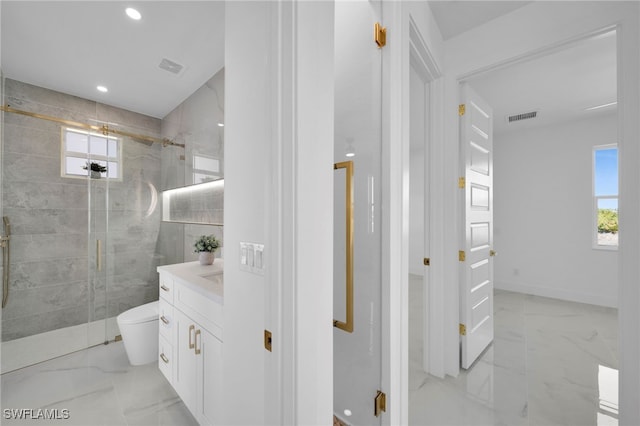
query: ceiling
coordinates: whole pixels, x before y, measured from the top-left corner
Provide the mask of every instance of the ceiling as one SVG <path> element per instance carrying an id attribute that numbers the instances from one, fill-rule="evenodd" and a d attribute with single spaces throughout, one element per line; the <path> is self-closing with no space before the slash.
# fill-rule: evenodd
<path id="1" fill-rule="evenodd" d="M 506 132 L 570 121 L 616 111 L 616 105 L 588 111 L 587 108 L 616 102 L 617 94 L 616 35 L 614 31 L 592 38 L 532 60 L 519 63 L 484 74 L 468 80 L 469 84 L 493 108 L 494 118 L 494 133 L 498 135 Z M 507 117 L 535 111 L 538 113 L 536 118 L 508 123 Z"/>
<path id="2" fill-rule="evenodd" d="M 469 83 L 494 110 L 494 132 L 497 136 L 502 133 L 598 115 L 617 111 L 615 106 L 585 112 L 586 108 L 611 103 L 617 99 L 616 42 L 615 31 L 610 33 L 573 43 L 530 60 L 524 61 L 468 79 Z M 517 9 L 529 5 L 533 1 L 429 1 L 430 6 L 444 39 L 448 40 L 484 24 L 491 25 L 492 20 L 501 16 L 505 16 Z M 525 113 L 537 110 L 538 116 L 533 119 L 507 123 L 507 116 Z M 575 2 L 576 7 L 580 7 L 580 2 Z"/>
<path id="3" fill-rule="evenodd" d="M 133 1 L 129 3 L 118 1 L 21 1 L 1 0 L 1 55 L 3 76 L 159 118 L 164 117 L 224 66 L 224 1 Z M 615 37 L 600 37 L 551 54 L 474 78 L 469 82 L 494 108 L 496 133 L 513 129 L 586 114 L 584 108 L 606 103 L 616 98 Z M 461 1 L 450 0 L 428 2 L 444 38 L 449 39 L 531 3 L 527 1 Z M 531 111 L 540 110 L 539 118 L 506 127 L 504 115 Z M 177 75 L 158 68 L 163 58 L 184 65 L 184 69 Z M 131 21 L 123 10 L 132 4 L 142 13 L 141 21 Z M 109 93 L 100 93 L 95 89 L 98 84 L 108 86 Z"/>
<path id="4" fill-rule="evenodd" d="M 1 55 L 3 76 L 159 118 L 164 117 L 215 74 L 224 64 L 224 1 L 14 1 L 2 0 L 1 4 Z M 163 58 L 185 66 L 179 74 L 173 74 L 158 67 Z M 133 6 L 141 12 L 143 18 L 136 22 L 125 15 L 125 7 Z M 109 90 L 106 94 L 96 91 L 96 85 L 105 85 Z"/>
<path id="5" fill-rule="evenodd" d="M 439 1 L 429 1 L 429 5 L 439 27 L 443 39 L 447 40 L 476 27 L 531 3 L 531 1 L 472 1 L 443 0 Z"/>

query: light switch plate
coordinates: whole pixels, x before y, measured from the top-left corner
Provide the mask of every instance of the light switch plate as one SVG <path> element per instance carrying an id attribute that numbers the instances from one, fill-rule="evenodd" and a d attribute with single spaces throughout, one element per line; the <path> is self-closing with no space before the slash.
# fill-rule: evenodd
<path id="1" fill-rule="evenodd" d="M 264 268 L 265 264 L 264 253 L 264 245 L 255 243 L 241 242 L 240 245 L 240 270 L 254 273 L 260 275 L 264 275 Z"/>

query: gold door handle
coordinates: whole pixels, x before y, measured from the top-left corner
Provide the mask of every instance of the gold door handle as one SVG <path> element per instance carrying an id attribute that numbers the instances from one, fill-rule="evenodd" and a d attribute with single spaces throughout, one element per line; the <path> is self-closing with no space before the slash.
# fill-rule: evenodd
<path id="1" fill-rule="evenodd" d="M 161 316 L 160 319 L 163 323 L 168 325 L 170 321 L 164 316 Z"/>
<path id="2" fill-rule="evenodd" d="M 193 349 L 195 346 L 195 345 L 192 339 L 192 333 L 195 329 L 195 327 L 194 325 L 190 325 L 189 328 L 189 349 Z"/>
<path id="3" fill-rule="evenodd" d="M 354 168 L 353 161 L 346 161 L 334 164 L 334 170 L 342 169 L 346 169 L 346 177 L 345 181 L 346 193 L 345 198 L 346 210 L 345 214 L 346 226 L 345 240 L 346 252 L 346 322 L 339 321 L 334 319 L 333 323 L 335 328 L 336 327 L 350 333 L 354 330 L 353 310 L 354 300 L 353 295 L 354 291 L 353 289 L 354 283 L 353 279 L 354 257 L 354 246 L 353 242 L 354 234 L 354 213 L 353 180 Z"/>
<path id="4" fill-rule="evenodd" d="M 195 354 L 198 355 L 201 353 L 201 346 L 202 345 L 198 346 L 198 336 L 202 335 L 201 334 L 201 330 L 199 329 L 195 331 Z M 201 342 L 201 337 L 200 340 Z"/>
<path id="5" fill-rule="evenodd" d="M 168 292 L 171 290 L 163 284 L 160 287 L 163 291 Z"/>
<path id="6" fill-rule="evenodd" d="M 161 360 L 167 364 L 169 363 L 169 359 L 163 354 L 165 353 L 161 353 L 160 356 Z"/>

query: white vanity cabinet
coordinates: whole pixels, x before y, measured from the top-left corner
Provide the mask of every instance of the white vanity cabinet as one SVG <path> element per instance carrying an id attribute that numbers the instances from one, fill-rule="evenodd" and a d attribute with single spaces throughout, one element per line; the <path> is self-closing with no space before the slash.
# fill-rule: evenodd
<path id="1" fill-rule="evenodd" d="M 160 274 L 160 285 L 164 285 L 169 291 L 160 290 L 159 313 L 160 317 L 159 330 L 159 368 L 172 385 L 187 407 L 201 425 L 219 425 L 221 420 L 222 384 L 222 316 L 223 312 L 222 297 L 222 261 L 217 258 L 214 264 L 218 267 L 202 266 L 197 262 L 157 267 Z"/>

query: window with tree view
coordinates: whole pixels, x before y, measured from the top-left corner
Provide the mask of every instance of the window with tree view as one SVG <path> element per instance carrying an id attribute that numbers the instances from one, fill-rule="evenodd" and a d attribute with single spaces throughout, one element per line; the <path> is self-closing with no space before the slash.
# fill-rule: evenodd
<path id="1" fill-rule="evenodd" d="M 615 249 L 618 245 L 618 149 L 616 144 L 610 145 L 598 146 L 594 148 L 593 166 L 594 174 L 594 213 L 596 225 L 594 231 L 594 246 L 598 248 L 606 248 Z"/>

